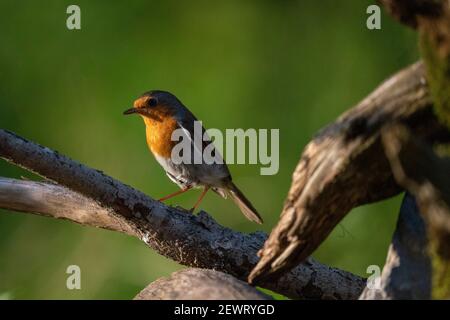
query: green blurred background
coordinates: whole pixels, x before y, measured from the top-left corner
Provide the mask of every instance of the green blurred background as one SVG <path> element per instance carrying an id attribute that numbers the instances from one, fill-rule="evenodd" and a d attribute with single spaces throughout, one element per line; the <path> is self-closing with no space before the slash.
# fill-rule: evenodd
<path id="1" fill-rule="evenodd" d="M 386 77 L 418 58 L 415 34 L 395 23 L 383 13 L 381 30 L 370 31 L 366 27 L 366 8 L 372 1 L 351 0 L 301 1 L 136 1 L 26 1 L 0 0 L 0 126 L 54 149 L 90 166 L 98 169 L 157 198 L 177 190 L 147 150 L 142 120 L 137 117 L 125 118 L 121 114 L 139 94 L 150 89 L 164 89 L 174 93 L 210 128 L 280 128 L 280 172 L 274 176 L 260 176 L 258 165 L 232 165 L 230 169 L 235 181 L 262 212 L 266 223 L 261 227 L 246 221 L 233 204 L 210 193 L 201 206 L 222 224 L 239 231 L 250 232 L 260 229 L 269 232 L 276 223 L 291 181 L 291 174 L 305 145 L 317 131 L 365 96 Z M 150 250 L 138 240 L 121 234 L 31 215 L 0 211 L 0 298 L 24 299 L 130 299 L 150 282 L 183 267 Z M 397 197 L 387 201 L 355 209 L 313 255 L 321 262 L 365 276 L 368 265 L 383 265 L 401 200 Z M 66 290 L 66 267 L 72 264 L 80 265 L 82 274 L 82 290 Z M 81 7 L 81 30 L 70 31 L 66 27 L 66 6 L 75 3 Z M 34 176 L 0 160 L 0 175 L 8 177 Z M 190 208 L 198 196 L 199 191 L 193 191 L 168 202 Z"/>

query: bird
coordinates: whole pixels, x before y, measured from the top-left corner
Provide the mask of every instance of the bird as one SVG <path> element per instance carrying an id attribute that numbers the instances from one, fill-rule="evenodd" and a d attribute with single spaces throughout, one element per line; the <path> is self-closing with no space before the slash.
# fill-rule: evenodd
<path id="1" fill-rule="evenodd" d="M 157 161 L 165 171 L 169 179 L 182 189 L 158 199 L 162 202 L 195 188 L 202 188 L 203 190 L 190 212 L 194 212 L 207 193 L 210 189 L 224 198 L 230 197 L 247 219 L 259 224 L 263 223 L 261 216 L 252 204 L 234 183 L 227 165 L 209 137 L 205 133 L 205 129 L 200 121 L 201 138 L 200 148 L 195 136 L 200 134 L 194 130 L 199 122 L 193 114 L 176 96 L 169 92 L 161 90 L 152 90 L 144 93 L 135 100 L 132 107 L 124 111 L 123 115 L 139 114 L 143 119 L 145 124 L 147 145 Z M 204 161 L 203 156 L 201 161 L 175 161 L 172 156 L 172 152 L 177 143 L 172 138 L 172 133 L 178 129 L 183 132 L 193 152 L 189 159 L 193 159 L 196 154 L 201 153 L 207 148 L 213 152 L 209 153 L 218 161 Z"/>

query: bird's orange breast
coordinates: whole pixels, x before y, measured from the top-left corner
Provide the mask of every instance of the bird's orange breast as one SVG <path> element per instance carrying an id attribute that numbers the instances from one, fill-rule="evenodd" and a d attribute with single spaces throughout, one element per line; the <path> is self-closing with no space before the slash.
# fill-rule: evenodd
<path id="1" fill-rule="evenodd" d="M 173 116 L 161 113 L 158 120 L 146 117 L 144 119 L 146 126 L 146 137 L 147 143 L 152 153 L 166 158 L 171 157 L 171 153 L 172 149 L 176 142 L 171 140 L 172 132 L 178 128 L 177 121 Z"/>

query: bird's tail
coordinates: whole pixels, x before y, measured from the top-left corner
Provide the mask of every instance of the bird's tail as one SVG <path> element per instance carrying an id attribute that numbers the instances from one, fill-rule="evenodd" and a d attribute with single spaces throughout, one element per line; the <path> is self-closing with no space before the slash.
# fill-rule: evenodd
<path id="1" fill-rule="evenodd" d="M 240 209 L 243 214 L 250 220 L 259 224 L 263 224 L 263 220 L 257 211 L 253 206 L 251 203 L 237 187 L 233 182 L 230 182 L 228 186 L 228 190 L 227 191 L 231 198 L 236 204 Z"/>

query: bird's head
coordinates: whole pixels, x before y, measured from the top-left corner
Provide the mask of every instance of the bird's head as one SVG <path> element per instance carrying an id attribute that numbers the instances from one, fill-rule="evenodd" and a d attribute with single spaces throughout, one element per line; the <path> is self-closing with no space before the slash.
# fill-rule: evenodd
<path id="1" fill-rule="evenodd" d="M 153 90 L 145 93 L 135 100 L 132 108 L 126 110 L 123 114 L 126 115 L 133 114 L 137 114 L 141 115 L 145 119 L 150 119 L 158 121 L 161 121 L 163 117 L 168 116 L 175 116 L 183 111 L 184 107 L 180 101 L 172 94 L 168 92 L 159 90 Z"/>

